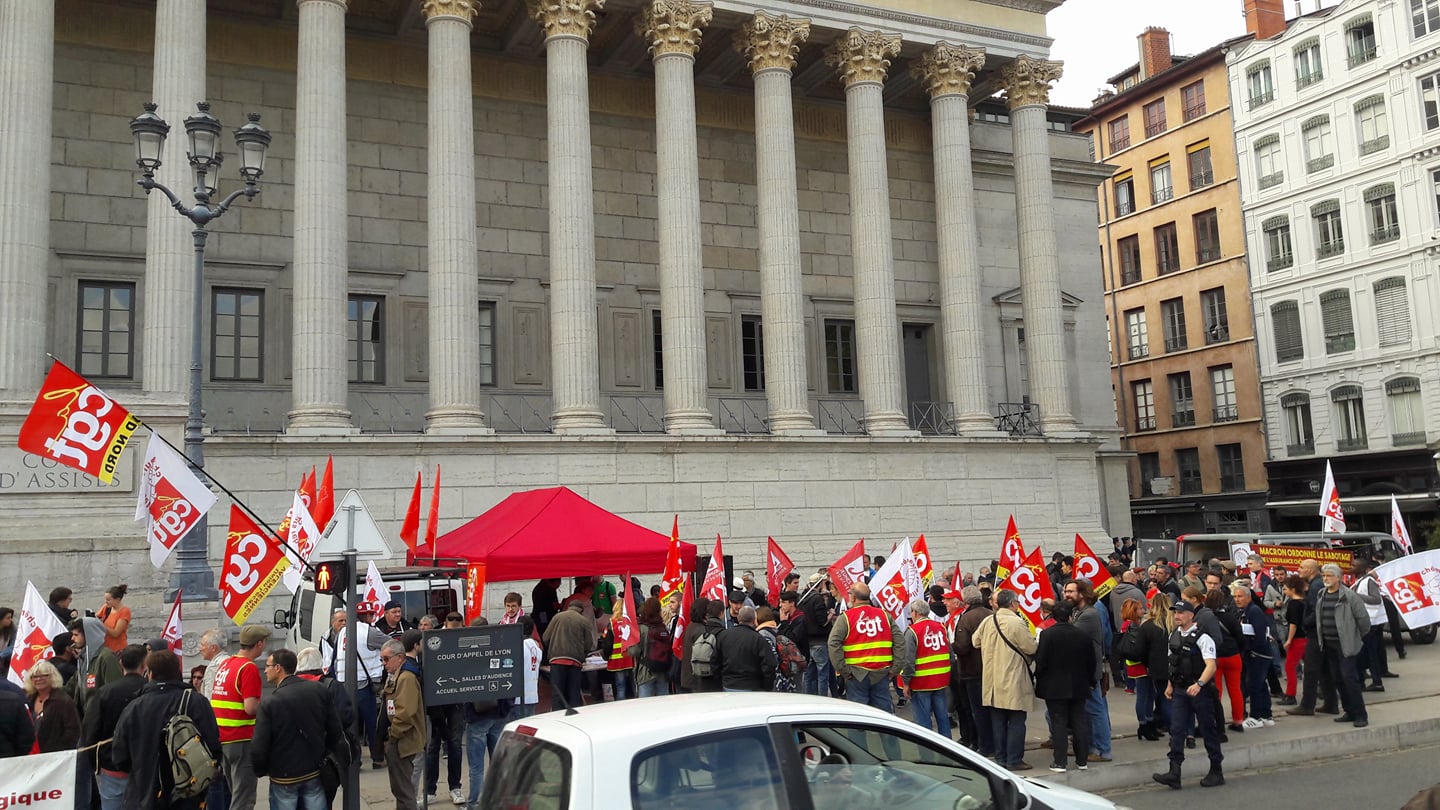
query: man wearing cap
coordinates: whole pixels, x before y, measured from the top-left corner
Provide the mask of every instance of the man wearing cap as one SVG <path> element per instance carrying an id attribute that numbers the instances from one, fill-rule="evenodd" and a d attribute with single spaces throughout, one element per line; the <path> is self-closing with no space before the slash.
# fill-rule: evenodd
<path id="1" fill-rule="evenodd" d="M 262 679 L 255 660 L 264 654 L 271 633 L 268 628 L 258 625 L 245 625 L 240 632 L 240 648 L 237 653 L 225 659 L 218 665 L 210 703 L 219 729 L 221 745 L 221 764 L 231 795 L 231 810 L 254 810 L 257 780 L 251 764 L 250 749 L 261 695 Z"/>
<path id="2" fill-rule="evenodd" d="M 1169 683 L 1166 688 L 1166 697 L 1172 700 L 1170 736 L 1169 771 L 1151 775 L 1156 782 L 1177 790 L 1181 788 L 1181 767 L 1185 757 L 1186 738 L 1197 724 L 1210 762 L 1210 770 L 1200 783 L 1202 787 L 1223 785 L 1221 741 L 1216 719 L 1216 704 L 1219 698 L 1214 682 L 1217 671 L 1216 641 L 1201 630 L 1195 622 L 1195 607 L 1183 600 L 1177 600 L 1172 607 L 1177 625 L 1169 640 Z"/>
<path id="3" fill-rule="evenodd" d="M 377 619 L 374 624 L 375 628 L 390 638 L 399 639 L 406 631 L 414 629 L 415 625 L 407 621 L 403 616 L 402 604 L 397 600 L 392 599 L 385 603 L 383 615 Z"/>

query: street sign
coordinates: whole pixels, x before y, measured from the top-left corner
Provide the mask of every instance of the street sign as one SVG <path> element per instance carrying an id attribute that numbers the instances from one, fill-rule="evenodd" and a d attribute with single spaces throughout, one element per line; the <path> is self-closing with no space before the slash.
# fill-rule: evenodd
<path id="1" fill-rule="evenodd" d="M 358 491 L 351 489 L 345 495 L 336 509 L 336 518 L 326 527 L 322 527 L 322 536 L 311 558 L 337 557 L 347 549 L 347 537 L 345 513 L 346 507 L 353 506 L 359 508 L 354 514 L 354 527 L 353 546 L 361 558 L 389 559 L 393 554 L 389 544 L 373 519 Z"/>
<path id="2" fill-rule="evenodd" d="M 469 702 L 522 698 L 524 689 L 522 667 L 524 637 L 519 624 L 432 630 L 423 634 L 421 649 L 425 705 L 430 706 Z"/>

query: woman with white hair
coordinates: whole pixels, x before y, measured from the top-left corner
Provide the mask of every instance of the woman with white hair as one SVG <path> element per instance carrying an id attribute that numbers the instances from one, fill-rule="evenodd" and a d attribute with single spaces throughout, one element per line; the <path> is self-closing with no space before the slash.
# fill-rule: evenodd
<path id="1" fill-rule="evenodd" d="M 35 729 L 35 753 L 46 753 L 77 748 L 80 739 L 81 727 L 79 715 L 76 705 L 69 695 L 63 691 L 58 670 L 48 661 L 40 660 L 26 674 L 24 686 Z"/>

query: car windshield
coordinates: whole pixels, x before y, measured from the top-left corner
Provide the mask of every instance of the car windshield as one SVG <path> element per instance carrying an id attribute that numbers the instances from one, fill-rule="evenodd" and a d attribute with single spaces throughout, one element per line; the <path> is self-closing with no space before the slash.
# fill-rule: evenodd
<path id="1" fill-rule="evenodd" d="M 860 810 L 902 808 L 909 810 L 981 810 L 994 807 L 993 787 L 987 774 L 947 751 L 893 729 L 872 726 L 810 723 L 793 727 L 793 735 L 806 770 L 808 787 L 815 807 L 827 810 Z"/>
<path id="2" fill-rule="evenodd" d="M 632 763 L 631 787 L 632 803 L 635 810 L 783 810 L 789 807 L 770 734 L 765 727 L 752 727 L 678 740 L 648 749 L 636 755 Z"/>

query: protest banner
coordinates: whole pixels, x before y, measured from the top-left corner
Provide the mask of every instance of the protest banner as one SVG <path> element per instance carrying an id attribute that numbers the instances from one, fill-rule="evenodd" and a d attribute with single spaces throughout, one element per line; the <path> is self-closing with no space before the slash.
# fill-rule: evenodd
<path id="1" fill-rule="evenodd" d="M 1091 549 L 1080 534 L 1076 533 L 1074 539 L 1074 559 L 1073 574 L 1075 579 L 1084 578 L 1092 583 L 1097 598 L 1104 598 L 1116 585 L 1114 577 Z"/>
<path id="2" fill-rule="evenodd" d="M 68 810 L 80 806 L 89 806 L 89 796 L 84 802 L 78 801 L 76 781 L 78 750 L 66 750 L 6 759 L 6 766 L 0 770 L 0 810 L 13 810 L 24 807 L 28 810 Z"/>
<path id="3" fill-rule="evenodd" d="M 771 602 L 778 605 L 785 577 L 795 568 L 794 564 L 772 537 L 767 537 L 767 581 L 768 597 Z"/>
<path id="4" fill-rule="evenodd" d="M 179 541 L 200 521 L 217 500 L 215 494 L 189 469 L 187 460 L 152 432 L 147 448 L 134 520 L 147 523 L 151 563 L 157 568 L 161 567 Z"/>
<path id="5" fill-rule="evenodd" d="M 13 683 L 23 688 L 25 677 L 36 662 L 53 657 L 52 639 L 66 632 L 65 627 L 50 609 L 46 601 L 35 588 L 28 580 L 19 616 L 14 617 L 15 627 L 14 643 L 7 677 Z"/>
<path id="6" fill-rule="evenodd" d="M 232 504 L 221 582 L 221 607 L 237 626 L 245 624 L 251 614 L 281 579 L 289 564 L 287 557 L 275 541 L 236 506 Z"/>
<path id="7" fill-rule="evenodd" d="M 1343 549 L 1324 548 L 1304 546 L 1285 546 L 1251 545 L 1250 554 L 1258 554 L 1263 558 L 1265 571 L 1270 571 L 1277 567 L 1284 569 L 1287 575 L 1296 573 L 1300 562 L 1305 559 L 1314 559 L 1321 565 L 1331 563 L 1339 565 L 1343 571 L 1348 572 L 1353 562 L 1353 556 L 1350 551 Z M 1238 565 L 1243 566 L 1245 561 L 1239 561 Z"/>
<path id="8" fill-rule="evenodd" d="M 17 445 L 20 449 L 82 471 L 109 485 L 113 480 L 122 454 L 132 434 L 142 424 L 128 410 L 60 362 L 55 361 L 19 433 Z"/>
<path id="9" fill-rule="evenodd" d="M 1003 581 L 1014 570 L 1020 566 L 1025 558 L 1024 547 L 1014 518 L 1012 514 L 1009 518 L 1000 556 L 995 573 L 997 581 Z"/>
<path id="10" fill-rule="evenodd" d="M 1440 622 L 1440 549 L 1405 556 L 1379 566 L 1376 570 L 1377 577 L 1390 596 L 1408 627 L 1417 628 Z"/>

